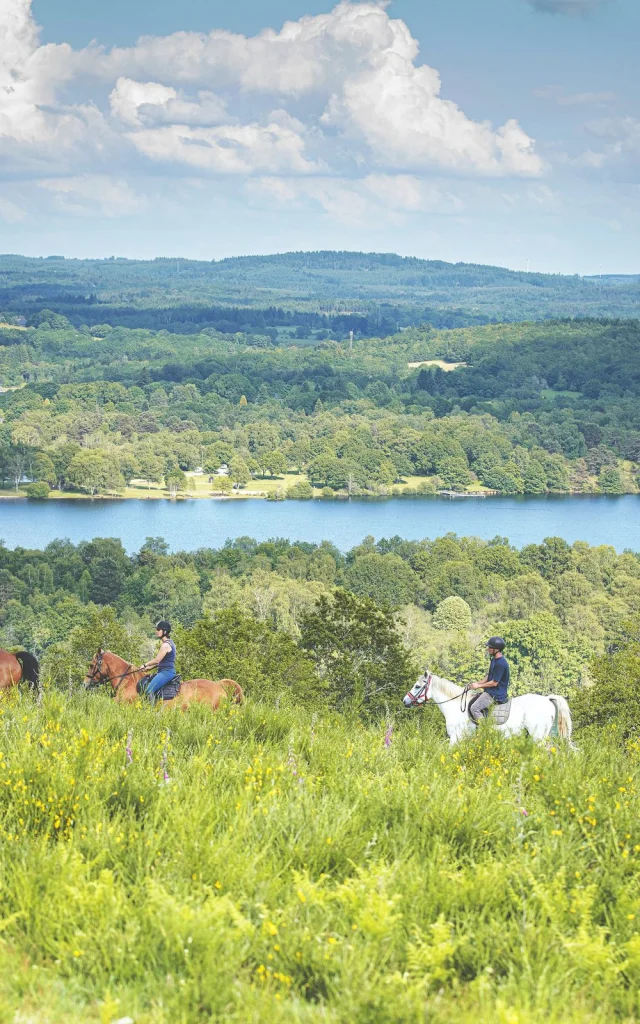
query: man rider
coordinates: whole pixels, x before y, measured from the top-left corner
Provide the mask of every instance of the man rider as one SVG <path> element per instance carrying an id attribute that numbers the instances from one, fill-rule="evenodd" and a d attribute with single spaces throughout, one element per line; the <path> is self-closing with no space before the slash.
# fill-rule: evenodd
<path id="1" fill-rule="evenodd" d="M 153 701 L 160 690 L 174 679 L 176 674 L 175 666 L 176 652 L 175 642 L 170 638 L 171 623 L 166 620 L 160 620 L 156 625 L 155 629 L 157 637 L 162 640 L 156 657 L 146 662 L 140 669 L 145 670 L 157 666 L 158 671 L 155 676 L 150 678 L 145 691 L 148 697 Z"/>
<path id="2" fill-rule="evenodd" d="M 503 653 L 505 646 L 505 640 L 500 637 L 491 637 L 487 642 L 486 646 L 491 658 L 490 666 L 486 676 L 482 681 L 469 684 L 472 689 L 478 689 L 484 691 L 474 699 L 469 709 L 470 716 L 477 725 L 494 703 L 503 704 L 508 700 L 508 690 L 510 679 L 510 669 L 509 664 Z"/>

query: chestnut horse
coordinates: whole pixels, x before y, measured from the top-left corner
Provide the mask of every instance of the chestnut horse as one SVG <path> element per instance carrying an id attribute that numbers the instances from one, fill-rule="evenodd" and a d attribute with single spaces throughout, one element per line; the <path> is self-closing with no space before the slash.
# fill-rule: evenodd
<path id="1" fill-rule="evenodd" d="M 137 682 L 147 674 L 146 670 L 137 669 L 130 663 L 109 651 L 104 651 L 100 648 L 91 663 L 85 681 L 85 689 L 93 689 L 106 684 L 111 685 L 113 698 L 122 702 L 132 702 L 138 699 Z M 204 679 L 195 679 L 182 682 L 179 694 L 173 699 L 159 702 L 166 707 L 177 706 L 183 711 L 193 702 L 208 704 L 216 710 L 222 701 L 230 698 L 236 703 L 241 703 L 245 697 L 239 684 L 230 679 L 223 679 L 216 682 Z"/>
<path id="2" fill-rule="evenodd" d="M 33 690 L 39 687 L 39 663 L 35 656 L 25 651 L 21 651 L 14 654 L 0 648 L 0 691 L 8 689 L 23 681 L 27 681 Z"/>

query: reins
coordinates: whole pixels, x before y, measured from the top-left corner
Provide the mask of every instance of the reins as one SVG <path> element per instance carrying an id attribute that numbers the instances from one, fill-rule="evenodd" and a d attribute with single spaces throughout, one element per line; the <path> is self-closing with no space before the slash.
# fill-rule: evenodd
<path id="1" fill-rule="evenodd" d="M 124 679 L 142 670 L 136 669 L 129 662 L 128 669 L 120 675 L 108 676 L 101 673 L 104 652 L 101 653 L 92 673 L 90 674 L 89 678 L 96 686 L 103 685 L 110 683 L 112 687 L 112 697 L 116 696 L 121 686 Z M 117 680 L 117 685 L 113 685 Z"/>
<path id="2" fill-rule="evenodd" d="M 467 709 L 467 701 L 469 690 L 471 689 L 469 685 L 465 685 L 460 695 L 456 695 L 443 701 L 436 701 L 425 697 L 425 704 L 430 704 L 438 706 L 460 699 L 460 709 L 462 713 L 466 713 Z M 433 674 L 429 674 L 429 676 L 422 688 L 415 696 L 409 693 L 413 705 L 417 704 L 422 691 L 427 689 Z"/>

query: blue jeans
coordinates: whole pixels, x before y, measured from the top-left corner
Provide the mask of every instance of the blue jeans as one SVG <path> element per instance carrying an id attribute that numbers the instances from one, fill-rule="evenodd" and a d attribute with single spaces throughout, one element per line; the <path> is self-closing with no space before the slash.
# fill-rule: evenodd
<path id="1" fill-rule="evenodd" d="M 150 697 L 157 693 L 163 686 L 172 681 L 175 677 L 176 673 L 174 669 L 165 669 L 158 672 L 148 685 L 146 693 Z"/>

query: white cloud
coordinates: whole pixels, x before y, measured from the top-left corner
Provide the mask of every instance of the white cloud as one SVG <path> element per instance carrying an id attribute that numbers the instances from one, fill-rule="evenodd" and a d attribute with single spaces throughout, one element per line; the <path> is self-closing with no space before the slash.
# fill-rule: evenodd
<path id="1" fill-rule="evenodd" d="M 176 89 L 153 82 L 142 83 L 125 77 L 120 77 L 109 97 L 109 101 L 112 114 L 128 125 L 138 127 L 160 124 L 177 124 L 202 126 L 215 125 L 228 119 L 225 103 L 213 93 L 205 91 L 198 92 L 196 101 L 190 101 L 179 97 Z"/>
<path id="2" fill-rule="evenodd" d="M 319 170 L 330 176 L 389 172 L 427 175 L 441 170 L 467 176 L 538 177 L 544 168 L 531 139 L 513 118 L 499 128 L 469 119 L 455 103 L 440 96 L 440 77 L 433 68 L 417 64 L 418 44 L 403 21 L 390 18 L 383 3 L 342 1 L 331 12 L 286 23 L 279 32 L 269 29 L 253 37 L 216 30 L 206 34 L 179 32 L 166 37 L 142 37 L 135 46 L 107 51 L 94 45 L 76 52 L 66 45 L 39 46 L 29 0 L 0 0 L 0 31 L 6 40 L 0 59 L 0 129 L 6 166 L 22 173 L 26 164 L 40 171 L 48 159 L 55 173 L 102 173 L 107 157 L 117 175 L 127 174 L 127 161 L 160 163 L 186 174 L 317 174 Z M 105 83 L 110 91 L 108 108 L 103 101 Z M 84 95 L 70 100 L 79 88 Z"/>
<path id="3" fill-rule="evenodd" d="M 176 89 L 152 82 L 142 83 L 123 77 L 119 77 L 109 97 L 110 106 L 113 114 L 129 125 L 142 126 L 144 122 L 141 116 L 141 109 L 148 108 L 162 107 L 172 100 L 178 99 Z"/>
<path id="4" fill-rule="evenodd" d="M 172 125 L 130 133 L 129 139 L 143 155 L 154 161 L 179 163 L 192 169 L 227 174 L 250 174 L 257 171 L 270 173 L 285 172 L 307 173 L 318 168 L 303 156 L 304 140 L 292 130 L 274 122 L 264 126 L 254 124 L 221 126 L 217 128 L 195 128 L 182 125 Z"/>

